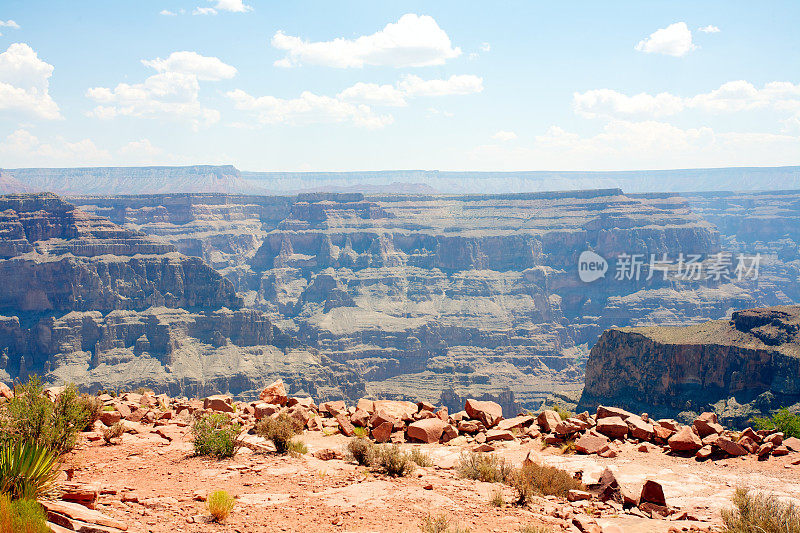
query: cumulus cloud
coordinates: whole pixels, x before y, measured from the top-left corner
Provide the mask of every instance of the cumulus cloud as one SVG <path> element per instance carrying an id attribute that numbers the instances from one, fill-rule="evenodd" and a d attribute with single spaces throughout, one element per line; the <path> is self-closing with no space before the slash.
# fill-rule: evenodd
<path id="1" fill-rule="evenodd" d="M 236 109 L 251 112 L 261 124 L 290 124 L 294 125 L 316 123 L 351 123 L 356 126 L 371 129 L 379 129 L 393 122 L 393 116 L 376 114 L 369 106 L 362 104 L 352 104 L 333 97 L 318 95 L 305 90 L 298 98 L 290 99 L 284 99 L 271 96 L 254 97 L 242 90 L 238 89 L 225 93 L 234 103 Z"/>
<path id="2" fill-rule="evenodd" d="M 398 84 L 399 88 L 408 96 L 433 96 L 464 95 L 482 92 L 483 88 L 483 78 L 473 75 L 454 75 L 447 79 L 437 79 L 425 80 L 415 75 L 407 75 Z"/>
<path id="3" fill-rule="evenodd" d="M 218 14 L 217 10 L 211 7 L 197 7 L 193 9 L 192 14 L 195 15 L 216 15 Z"/>
<path id="4" fill-rule="evenodd" d="M 800 84 L 776 81 L 767 83 L 760 89 L 745 80 L 726 82 L 717 89 L 689 97 L 682 97 L 665 92 L 654 95 L 643 93 L 631 96 L 609 89 L 590 90 L 583 93 L 573 93 L 573 105 L 575 112 L 588 118 L 605 117 L 661 117 L 673 115 L 688 109 L 693 109 L 717 113 L 727 113 L 763 109 L 772 109 L 790 116 L 800 116 Z"/>
<path id="5" fill-rule="evenodd" d="M 340 68 L 359 68 L 369 65 L 400 67 L 418 67 L 444 64 L 447 60 L 457 57 L 461 54 L 461 49 L 453 46 L 446 32 L 440 28 L 432 17 L 413 14 L 405 14 L 395 23 L 389 23 L 381 31 L 353 39 L 337 38 L 331 41 L 306 41 L 299 37 L 287 35 L 282 31 L 278 31 L 271 40 L 272 47 L 288 52 L 285 57 L 275 62 L 276 67 L 292 67 L 305 64 L 318 65 Z"/>
<path id="6" fill-rule="evenodd" d="M 220 11 L 236 13 L 245 13 L 253 10 L 252 6 L 244 4 L 242 0 L 207 0 L 215 5 L 212 7 L 196 7 L 192 12 L 193 15 L 217 15 Z"/>
<path id="7" fill-rule="evenodd" d="M 29 131 L 25 129 L 17 129 L 0 142 L 0 152 L 7 166 L 41 166 L 52 165 L 56 166 L 71 165 L 96 165 L 107 164 L 111 159 L 111 154 L 106 150 L 100 149 L 89 139 L 71 142 L 59 137 L 47 142 L 43 142 Z"/>
<path id="8" fill-rule="evenodd" d="M 172 72 L 191 75 L 195 75 L 199 80 L 216 81 L 233 78 L 237 72 L 236 68 L 223 62 L 219 58 L 204 56 L 192 51 L 175 51 L 166 59 L 158 58 L 151 60 L 141 60 L 142 64 L 152 68 L 159 72 Z"/>
<path id="9" fill-rule="evenodd" d="M 24 43 L 15 43 L 10 45 L 6 51 L 0 54 L 0 111 L 13 111 L 44 119 L 57 119 L 62 118 L 58 107 L 49 94 L 49 80 L 54 70 L 53 66 L 40 59 L 35 51 L 28 45 Z"/>
<path id="10" fill-rule="evenodd" d="M 10 19 L 6 21 L 0 20 L 0 27 L 6 27 L 14 29 L 20 29 L 20 26 L 13 20 Z"/>
<path id="11" fill-rule="evenodd" d="M 552 125 L 545 133 L 535 137 L 534 144 L 525 147 L 496 144 L 481 145 L 472 150 L 469 155 L 472 160 L 488 169 L 525 170 L 543 170 L 555 168 L 605 170 L 630 170 L 647 168 L 715 167 L 722 166 L 765 166 L 797 164 L 797 147 L 800 140 L 798 136 L 761 133 L 735 132 L 720 133 L 707 126 L 686 129 L 658 121 L 642 121 L 638 122 L 615 120 L 606 124 L 601 132 L 591 135 L 580 135 Z"/>
<path id="12" fill-rule="evenodd" d="M 511 131 L 501 130 L 492 135 L 492 139 L 503 141 L 509 141 L 513 140 L 517 138 L 517 134 L 515 132 Z"/>
<path id="13" fill-rule="evenodd" d="M 159 72 L 147 78 L 142 83 L 134 84 L 120 83 L 114 88 L 99 87 L 87 89 L 87 96 L 100 104 L 88 114 L 97 118 L 108 119 L 120 116 L 151 118 L 171 117 L 177 119 L 187 120 L 196 128 L 218 122 L 220 118 L 219 111 L 205 107 L 199 101 L 199 80 L 216 81 L 233 77 L 236 73 L 236 69 L 215 57 L 202 56 L 193 52 L 175 52 L 165 59 L 142 60 L 143 64 Z"/>
<path id="14" fill-rule="evenodd" d="M 341 100 L 348 102 L 353 102 L 377 105 L 401 107 L 407 105 L 405 93 L 394 86 L 386 84 L 382 85 L 359 82 L 354 85 L 342 91 L 336 96 Z"/>
<path id="15" fill-rule="evenodd" d="M 165 16 L 177 16 L 177 13 L 169 10 L 163 9 L 165 10 L 160 11 L 160 13 L 158 14 Z"/>
<path id="16" fill-rule="evenodd" d="M 640 41 L 635 47 L 636 50 L 648 53 L 655 53 L 679 57 L 683 56 L 697 48 L 692 41 L 692 34 L 685 22 L 676 22 L 651 34 L 648 38 Z"/>
<path id="17" fill-rule="evenodd" d="M 702 27 L 698 28 L 698 31 L 705 33 L 719 33 L 721 30 L 717 27 L 713 25 L 709 25 Z"/>

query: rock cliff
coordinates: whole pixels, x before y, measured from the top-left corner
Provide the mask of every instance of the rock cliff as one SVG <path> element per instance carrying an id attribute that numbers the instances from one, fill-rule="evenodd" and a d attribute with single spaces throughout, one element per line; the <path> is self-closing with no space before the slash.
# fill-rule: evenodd
<path id="1" fill-rule="evenodd" d="M 617 328 L 605 331 L 592 349 L 586 367 L 585 386 L 581 403 L 587 407 L 608 401 L 630 409 L 642 409 L 655 414 L 679 411 L 700 412 L 712 407 L 727 421 L 742 424 L 755 413 L 800 403 L 800 306 L 777 306 L 733 312 L 731 320 L 720 320 L 684 327 Z"/>

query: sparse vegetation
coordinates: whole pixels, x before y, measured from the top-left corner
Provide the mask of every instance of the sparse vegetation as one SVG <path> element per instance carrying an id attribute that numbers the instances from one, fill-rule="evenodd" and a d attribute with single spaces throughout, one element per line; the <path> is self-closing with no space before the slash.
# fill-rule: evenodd
<path id="1" fill-rule="evenodd" d="M 783 432 L 785 437 L 793 437 L 800 438 L 800 414 L 793 413 L 787 408 L 783 408 L 770 417 L 760 418 L 755 418 L 751 421 L 756 429 L 761 430 L 767 430 L 779 432 Z"/>
<path id="2" fill-rule="evenodd" d="M 523 505 L 529 502 L 533 495 L 546 496 L 550 495 L 566 497 L 568 492 L 573 489 L 584 490 L 584 485 L 567 472 L 558 468 L 534 463 L 526 463 L 521 468 L 515 469 L 510 477 L 510 485 L 517 491 L 519 505 Z"/>
<path id="3" fill-rule="evenodd" d="M 558 403 L 554 403 L 550 405 L 550 409 L 556 412 L 561 418 L 563 420 L 574 417 L 574 413 L 564 408 Z"/>
<path id="4" fill-rule="evenodd" d="M 429 455 L 423 452 L 418 448 L 413 448 L 409 453 L 410 459 L 420 467 L 429 467 L 433 466 L 433 461 Z"/>
<path id="5" fill-rule="evenodd" d="M 121 437 L 124 433 L 126 429 L 124 424 L 121 422 L 115 422 L 112 426 L 107 428 L 103 430 L 103 438 L 107 444 L 111 444 L 113 439 L 117 439 Z"/>
<path id="6" fill-rule="evenodd" d="M 366 428 L 358 426 L 354 426 L 354 434 L 356 437 L 363 438 L 368 436 L 370 431 Z"/>
<path id="7" fill-rule="evenodd" d="M 487 482 L 500 482 L 507 483 L 512 472 L 512 466 L 496 456 L 495 455 L 472 452 L 463 452 L 457 466 L 457 470 L 459 477 Z"/>
<path id="8" fill-rule="evenodd" d="M 377 446 L 370 440 L 362 438 L 357 438 L 350 441 L 347 448 L 350 456 L 361 466 L 371 466 L 375 461 L 378 453 Z"/>
<path id="9" fill-rule="evenodd" d="M 257 434 L 262 437 L 273 442 L 277 453 L 284 454 L 294 451 L 299 447 L 293 443 L 293 438 L 302 433 L 302 428 L 299 422 L 285 413 L 281 413 L 276 417 L 266 417 L 261 419 L 256 425 L 255 429 Z"/>
<path id="10" fill-rule="evenodd" d="M 235 500 L 226 490 L 217 490 L 208 495 L 207 502 L 207 507 L 214 521 L 220 523 L 224 521 L 230 514 L 235 504 Z"/>
<path id="11" fill-rule="evenodd" d="M 489 500 L 490 505 L 497 507 L 502 507 L 505 503 L 502 489 L 498 488 L 491 493 Z"/>
<path id="12" fill-rule="evenodd" d="M 86 394 L 82 394 L 78 399 L 78 403 L 80 407 L 86 414 L 86 420 L 85 425 L 82 429 L 85 431 L 91 430 L 94 423 L 99 420 L 104 408 L 103 402 L 96 396 Z"/>
<path id="13" fill-rule="evenodd" d="M 546 526 L 534 525 L 525 525 L 519 527 L 518 533 L 553 533 L 553 531 L 550 527 Z"/>
<path id="14" fill-rule="evenodd" d="M 29 442 L 14 442 L 3 446 L 0 450 L 0 492 L 8 495 L 12 500 L 23 499 L 34 499 L 52 495 L 59 471 L 57 458 L 56 454 L 45 446 Z"/>
<path id="15" fill-rule="evenodd" d="M 565 441 L 560 445 L 560 450 L 561 454 L 566 455 L 570 455 L 576 453 L 575 439 L 569 439 Z"/>
<path id="16" fill-rule="evenodd" d="M 67 385 L 53 402 L 44 393 L 44 388 L 38 376 L 32 375 L 25 384 L 19 385 L 15 388 L 15 397 L 6 403 L 0 416 L 2 420 L 2 435 L 0 439 L 5 446 L 13 442 L 31 442 L 49 449 L 60 455 L 72 450 L 75 444 L 78 431 L 86 427 L 89 415 L 79 401 L 77 389 L 74 385 Z"/>
<path id="17" fill-rule="evenodd" d="M 46 520 L 44 510 L 35 500 L 27 499 L 12 500 L 8 494 L 0 493 L 0 533 L 49 533 L 50 529 L 46 524 Z"/>
<path id="18" fill-rule="evenodd" d="M 471 529 L 459 527 L 458 522 L 444 514 L 435 516 L 428 514 L 423 520 L 420 526 L 420 530 L 424 533 L 469 533 Z"/>
<path id="19" fill-rule="evenodd" d="M 401 451 L 400 445 L 385 445 L 380 448 L 377 457 L 377 465 L 381 467 L 386 473 L 393 477 L 402 477 L 411 474 L 414 470 L 416 465 L 409 455 Z"/>
<path id="20" fill-rule="evenodd" d="M 192 428 L 194 439 L 194 450 L 196 455 L 211 456 L 219 459 L 233 456 L 241 445 L 238 439 L 240 426 L 232 422 L 229 417 L 222 413 L 211 413 L 196 420 Z"/>
<path id="21" fill-rule="evenodd" d="M 800 533 L 800 507 L 792 503 L 783 502 L 773 495 L 763 495 L 755 493 L 743 488 L 737 488 L 733 497 L 734 509 L 722 511 L 722 517 L 725 528 L 724 533 Z"/>

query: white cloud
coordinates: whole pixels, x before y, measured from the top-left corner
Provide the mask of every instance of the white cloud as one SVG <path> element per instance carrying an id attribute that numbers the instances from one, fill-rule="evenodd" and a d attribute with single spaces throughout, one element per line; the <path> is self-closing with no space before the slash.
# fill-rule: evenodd
<path id="1" fill-rule="evenodd" d="M 483 78 L 473 75 L 454 75 L 447 79 L 439 79 L 425 80 L 415 75 L 406 75 L 398 84 L 399 89 L 403 91 L 406 95 L 414 97 L 419 96 L 433 96 L 464 95 L 482 92 L 483 88 Z"/>
<path id="2" fill-rule="evenodd" d="M 516 132 L 511 131 L 501 130 L 492 135 L 492 139 L 503 141 L 510 141 L 518 138 Z"/>
<path id="3" fill-rule="evenodd" d="M 642 93 L 632 96 L 608 89 L 591 90 L 583 93 L 573 93 L 573 107 L 577 113 L 588 118 L 605 117 L 661 117 L 673 115 L 689 109 L 699 110 L 716 113 L 728 113 L 764 109 L 771 109 L 789 116 L 800 116 L 800 84 L 776 81 L 767 83 L 760 90 L 744 79 L 725 83 L 717 89 L 689 97 L 681 97 L 668 93 L 653 95 Z"/>
<path id="4" fill-rule="evenodd" d="M 151 60 L 141 60 L 142 64 L 152 68 L 159 72 L 171 72 L 194 75 L 200 80 L 215 81 L 233 78 L 237 72 L 236 68 L 223 62 L 219 58 L 204 56 L 192 51 L 175 51 L 166 59 L 158 58 Z"/>
<path id="5" fill-rule="evenodd" d="M 217 15 L 217 10 L 211 7 L 196 7 L 192 12 L 193 15 Z"/>
<path id="6" fill-rule="evenodd" d="M 491 144 L 478 146 L 469 154 L 474 163 L 493 170 L 551 170 L 555 168 L 579 170 L 636 170 L 646 168 L 672 168 L 793 165 L 798 163 L 799 136 L 740 132 L 718 133 L 708 126 L 683 129 L 667 123 L 652 121 L 633 122 L 617 120 L 609 122 L 598 134 L 583 136 L 554 126 L 535 138 L 535 144 L 526 147 Z"/>
<path id="7" fill-rule="evenodd" d="M 137 141 L 132 141 L 121 147 L 118 151 L 120 155 L 142 159 L 149 158 L 163 154 L 163 150 L 153 145 L 150 140 L 145 138 Z"/>
<path id="8" fill-rule="evenodd" d="M 0 54 L 0 111 L 15 111 L 45 119 L 61 119 L 59 108 L 49 94 L 49 80 L 54 70 L 53 66 L 41 60 L 36 53 L 29 45 L 22 43 L 15 43 L 10 45 L 6 51 Z"/>
<path id="9" fill-rule="evenodd" d="M 705 33 L 719 33 L 721 30 L 717 27 L 713 25 L 706 25 L 708 26 L 698 28 L 698 31 Z"/>
<path id="10" fill-rule="evenodd" d="M 648 38 L 641 41 L 635 46 L 636 50 L 648 53 L 657 53 L 676 57 L 680 57 L 697 48 L 692 41 L 692 34 L 685 22 L 677 22 L 654 32 Z"/>
<path id="11" fill-rule="evenodd" d="M 490 43 L 487 42 L 483 42 L 481 46 L 481 50 L 485 52 L 489 52 L 491 50 L 491 46 Z"/>
<path id="12" fill-rule="evenodd" d="M 195 15 L 216 15 L 221 11 L 237 13 L 245 13 L 253 10 L 252 6 L 244 4 L 242 0 L 207 0 L 210 2 L 215 2 L 214 7 L 196 7 L 191 13 Z"/>
<path id="13" fill-rule="evenodd" d="M 452 45 L 449 37 L 438 25 L 432 17 L 413 14 L 405 14 L 395 23 L 388 24 L 381 30 L 373 34 L 359 37 L 355 39 L 337 38 L 331 41 L 305 41 L 299 37 L 287 35 L 282 31 L 278 31 L 272 38 L 271 43 L 274 48 L 287 51 L 287 56 L 275 62 L 275 66 L 288 67 L 306 64 L 319 65 L 340 68 L 360 68 L 366 65 L 374 65 L 399 67 L 417 67 L 443 64 L 449 59 L 457 57 L 461 54 L 461 49 Z"/>
<path id="14" fill-rule="evenodd" d="M 225 94 L 234 102 L 236 109 L 251 112 L 261 124 L 278 124 L 343 123 L 351 123 L 359 127 L 370 129 L 378 129 L 392 123 L 394 118 L 390 115 L 379 115 L 373 112 L 369 106 L 352 104 L 332 97 L 316 95 L 308 91 L 303 92 L 298 98 L 290 99 L 284 99 L 271 96 L 254 97 L 238 88 Z"/>
<path id="15" fill-rule="evenodd" d="M 97 87 L 88 89 L 87 96 L 100 104 L 88 114 L 101 119 L 109 119 L 119 116 L 154 118 L 169 117 L 189 121 L 195 129 L 218 122 L 220 118 L 219 111 L 205 107 L 199 102 L 199 80 L 207 80 L 216 81 L 233 77 L 237 73 L 235 68 L 222 62 L 218 58 L 202 56 L 193 52 L 175 52 L 166 59 L 143 60 L 142 63 L 160 72 L 147 78 L 142 83 L 134 84 L 120 83 L 114 88 Z"/>
<path id="16" fill-rule="evenodd" d="M 161 12 L 158 14 L 165 16 L 177 16 L 177 13 L 169 10 L 164 9 L 166 10 L 159 11 Z"/>
<path id="17" fill-rule="evenodd" d="M 402 107 L 407 105 L 404 92 L 391 85 L 380 85 L 372 83 L 367 83 L 359 82 L 354 85 L 344 90 L 337 95 L 337 98 L 346 102 L 388 106 Z"/>
<path id="18" fill-rule="evenodd" d="M 20 26 L 14 20 L 8 19 L 10 20 L 4 21 L 0 20 L 0 27 L 6 27 L 14 29 L 20 29 Z"/>
<path id="19" fill-rule="evenodd" d="M 75 142 L 69 142 L 59 136 L 48 142 L 43 142 L 29 131 L 25 129 L 17 129 L 0 142 L 0 153 L 4 158 L 4 163 L 8 166 L 31 166 L 96 165 L 107 164 L 111 159 L 111 154 L 107 151 L 99 148 L 89 139 L 85 139 Z"/>

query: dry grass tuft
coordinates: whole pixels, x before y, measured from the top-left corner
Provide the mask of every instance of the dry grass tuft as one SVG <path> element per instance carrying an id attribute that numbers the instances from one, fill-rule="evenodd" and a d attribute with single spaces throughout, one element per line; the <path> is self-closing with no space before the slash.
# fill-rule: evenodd
<path id="1" fill-rule="evenodd" d="M 429 455 L 423 452 L 418 448 L 413 448 L 409 453 L 410 459 L 420 467 L 429 467 L 433 466 L 433 461 Z"/>
<path id="2" fill-rule="evenodd" d="M 761 495 L 742 488 L 737 488 L 733 497 L 734 509 L 721 511 L 726 533 L 800 533 L 800 507 L 792 503 L 783 502 L 773 495 Z"/>
<path id="3" fill-rule="evenodd" d="M 554 467 L 541 465 L 534 463 L 527 463 L 520 468 L 514 470 L 509 483 L 517 492 L 519 505 L 523 505 L 529 502 L 534 495 L 566 497 L 571 489 L 584 490 L 583 484 L 575 479 L 570 473 Z"/>
<path id="4" fill-rule="evenodd" d="M 226 490 L 217 490 L 209 495 L 207 499 L 207 507 L 215 522 L 221 523 L 229 516 L 235 504 L 235 500 Z"/>
<path id="5" fill-rule="evenodd" d="M 428 514 L 423 520 L 420 526 L 421 533 L 470 533 L 470 529 L 466 528 L 461 528 L 458 522 L 444 514 L 435 516 Z"/>
<path id="6" fill-rule="evenodd" d="M 457 470 L 459 477 L 487 482 L 508 482 L 512 472 L 512 466 L 508 464 L 502 459 L 490 454 L 484 454 L 473 452 L 463 452 L 457 466 Z"/>

